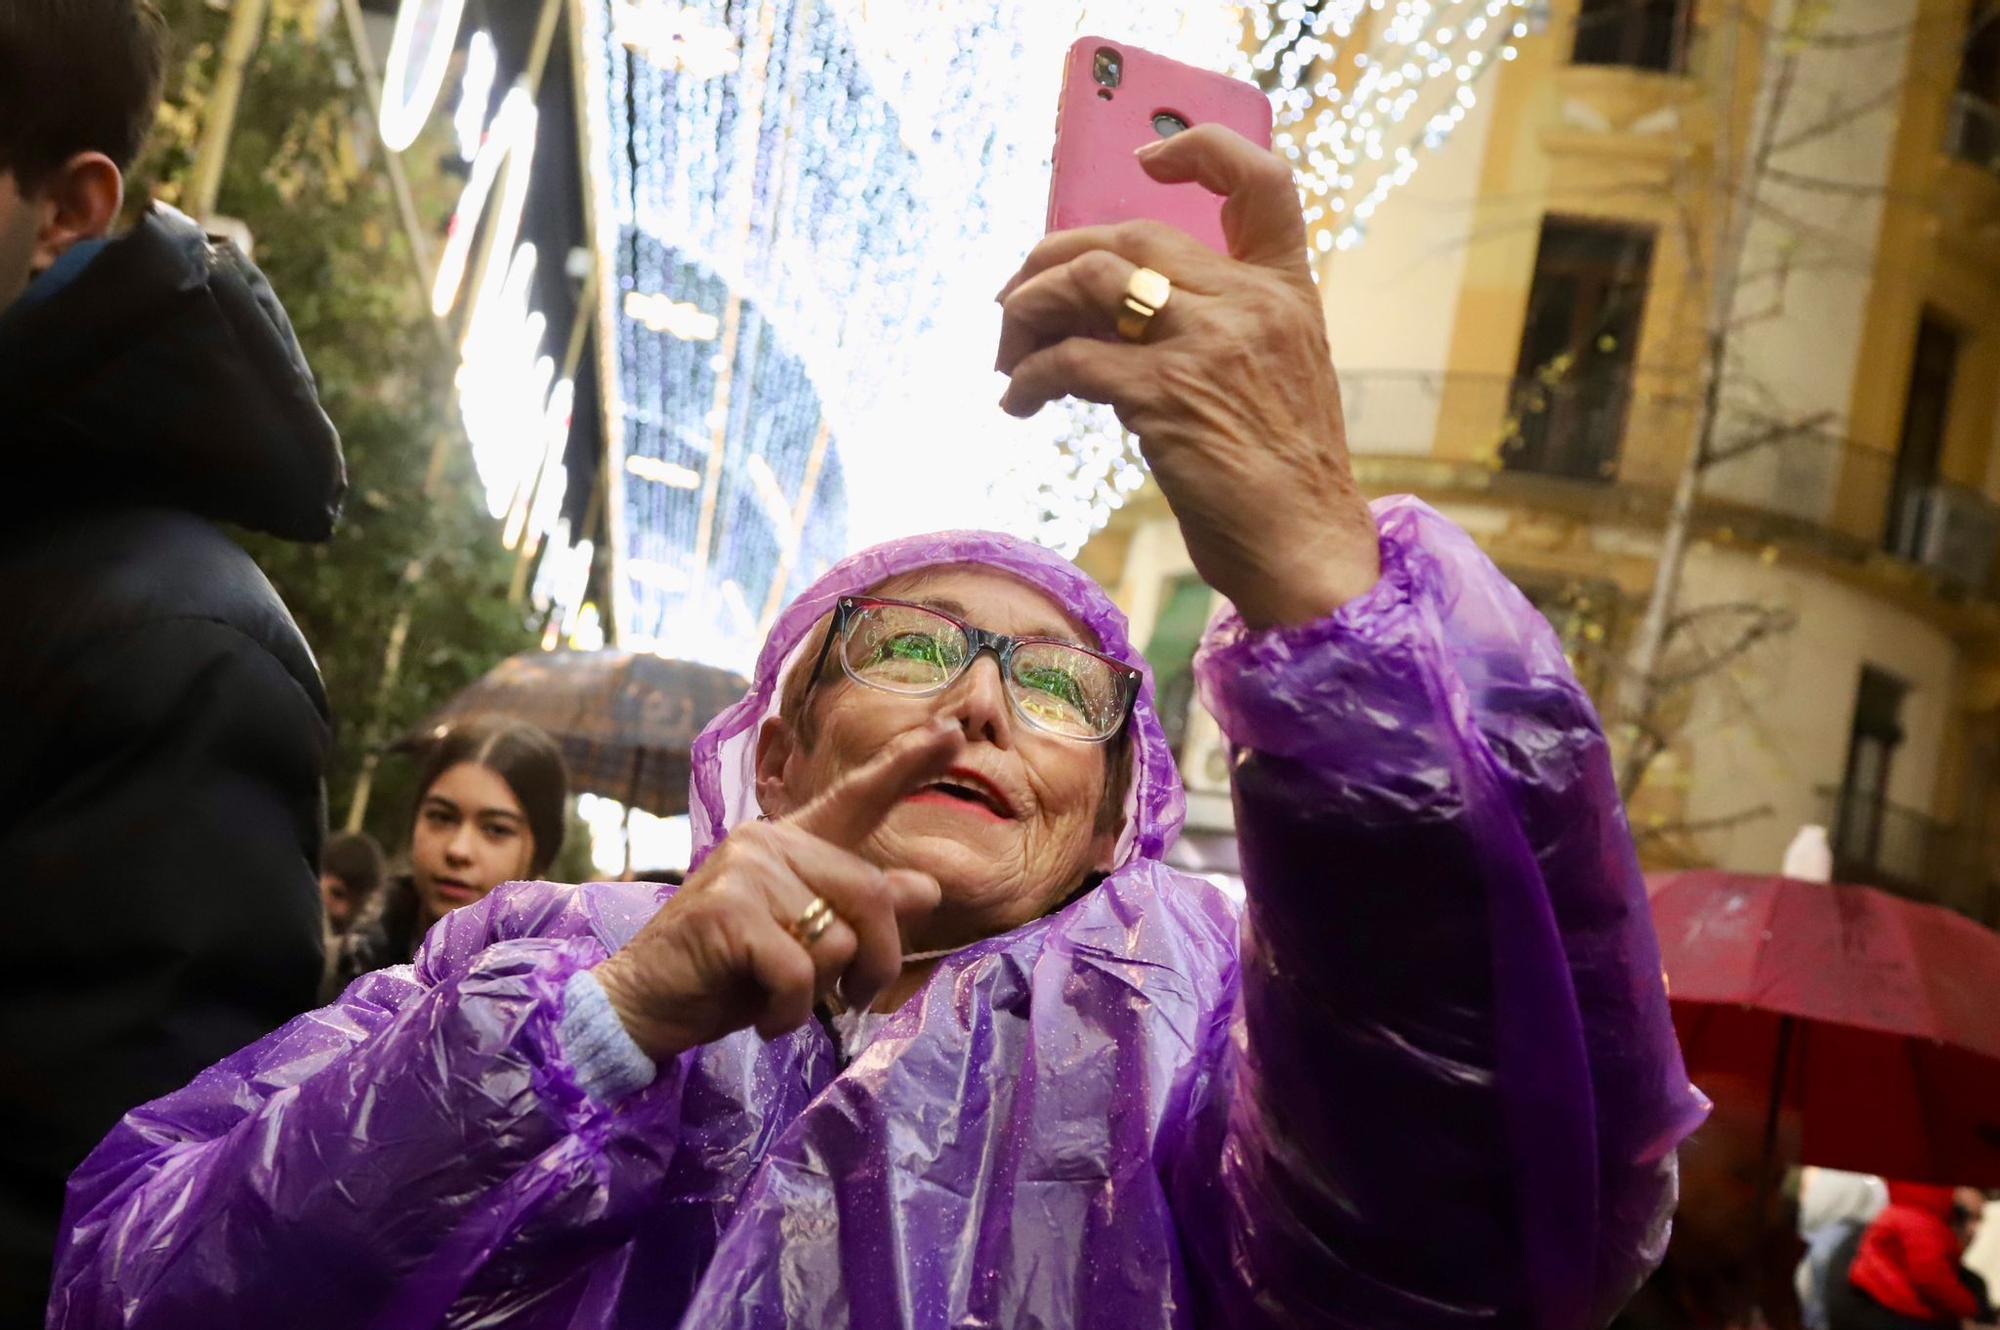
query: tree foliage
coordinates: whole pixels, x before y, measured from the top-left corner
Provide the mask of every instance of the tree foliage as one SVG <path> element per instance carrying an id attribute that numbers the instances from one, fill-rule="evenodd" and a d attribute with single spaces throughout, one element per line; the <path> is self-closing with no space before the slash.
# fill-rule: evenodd
<path id="1" fill-rule="evenodd" d="M 332 817 L 345 818 L 363 751 L 392 622 L 407 597 L 415 608 L 401 674 L 388 699 L 383 733 L 397 737 L 505 656 L 533 645 L 533 635 L 507 595 L 514 564 L 484 509 L 455 414 L 452 357 L 419 288 L 361 86 L 333 5 L 278 0 L 247 76 L 218 208 L 245 223 L 255 239 L 255 258 L 286 306 L 345 448 L 350 487 L 341 529 L 326 546 L 300 546 L 244 532 L 240 539 L 277 587 L 319 659 L 335 715 L 335 750 L 327 779 Z M 192 164 L 228 18 L 200 0 L 168 0 L 163 4 L 174 39 L 167 98 L 153 144 L 132 191 L 176 203 Z M 440 227 L 458 191 L 440 138 L 422 140 L 406 157 L 425 224 Z M 410 761 L 390 758 L 378 774 L 366 824 L 388 847 L 402 845 L 414 773 Z M 434 505 L 423 497 L 426 470 L 439 432 L 451 435 L 446 483 Z M 405 570 L 426 541 L 437 541 L 424 578 L 406 585 Z"/>

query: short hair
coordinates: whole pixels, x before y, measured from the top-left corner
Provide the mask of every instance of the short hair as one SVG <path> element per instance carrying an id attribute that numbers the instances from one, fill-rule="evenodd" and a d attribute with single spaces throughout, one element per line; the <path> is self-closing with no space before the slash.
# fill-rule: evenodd
<path id="1" fill-rule="evenodd" d="M 565 834 L 565 806 L 568 790 L 567 772 L 557 744 L 545 731 L 529 723 L 502 717 L 475 717 L 455 723 L 432 742 L 418 781 L 412 810 L 413 816 L 438 780 L 451 769 L 466 762 L 490 769 L 506 783 L 521 805 L 534 843 L 529 868 L 536 877 L 546 873 L 561 849 Z"/>
<path id="2" fill-rule="evenodd" d="M 0 0 L 0 173 L 12 173 L 23 192 L 32 192 L 64 162 L 80 152 L 100 151 L 127 172 L 143 148 L 155 118 L 164 83 L 166 28 L 153 0 Z"/>
<path id="3" fill-rule="evenodd" d="M 817 621 L 804 639 L 807 650 L 780 681 L 778 718 L 797 736 L 801 745 L 809 748 L 816 739 L 817 725 L 811 702 L 816 695 L 812 686 L 816 681 L 841 674 L 836 651 L 828 651 L 817 679 L 810 669 L 835 621 L 830 613 Z M 1125 726 L 1105 744 L 1106 769 L 1105 786 L 1094 827 L 1100 833 L 1117 832 L 1124 814 L 1126 797 L 1132 774 L 1132 720 L 1129 716 Z M 877 591 L 892 590 L 900 579 L 892 579 Z"/>
<path id="4" fill-rule="evenodd" d="M 348 888 L 357 906 L 369 899 L 378 888 L 385 874 L 385 862 L 383 852 L 373 837 L 364 832 L 342 832 L 329 837 L 322 851 L 320 872 L 338 879 Z"/>

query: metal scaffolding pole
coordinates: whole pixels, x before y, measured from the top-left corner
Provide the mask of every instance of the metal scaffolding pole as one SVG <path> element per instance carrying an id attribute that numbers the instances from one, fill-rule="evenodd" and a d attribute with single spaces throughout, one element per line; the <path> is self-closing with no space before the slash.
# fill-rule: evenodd
<path id="1" fill-rule="evenodd" d="M 236 0 L 222 51 L 222 62 L 209 96 L 201 138 L 190 178 L 186 209 L 197 221 L 205 223 L 214 215 L 249 63 L 264 29 L 269 0 Z"/>

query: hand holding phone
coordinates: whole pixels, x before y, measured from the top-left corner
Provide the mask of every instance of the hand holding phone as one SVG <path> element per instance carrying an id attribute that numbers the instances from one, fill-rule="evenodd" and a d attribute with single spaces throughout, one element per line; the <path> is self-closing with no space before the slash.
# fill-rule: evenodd
<path id="1" fill-rule="evenodd" d="M 1222 198 L 1195 182 L 1164 184 L 1145 172 L 1134 157 L 1135 150 L 1199 124 L 1221 124 L 1266 150 L 1271 144 L 1272 112 L 1268 99 L 1255 85 L 1168 59 L 1137 47 L 1088 36 L 1078 39 L 1069 50 L 1059 105 L 1047 221 L 1049 232 L 1145 218 L 1175 226 L 1219 253 L 1228 253 L 1221 222 Z"/>
<path id="2" fill-rule="evenodd" d="M 1105 44 L 1088 38 L 1072 51 L 1048 234 L 998 295 L 1003 317 L 996 367 L 1011 379 L 1000 406 L 1023 419 L 1064 396 L 1110 404 L 1138 441 L 1201 577 L 1233 602 L 1250 628 L 1311 623 L 1369 591 L 1381 574 L 1374 520 L 1351 471 L 1322 299 L 1309 261 L 1303 208 L 1290 167 L 1265 146 L 1269 122 L 1260 93 L 1246 84 L 1225 104 L 1246 109 L 1256 99 L 1255 138 L 1189 107 L 1222 103 L 1135 96 L 1123 118 L 1078 119 L 1109 77 L 1123 87 L 1134 77 L 1133 48 L 1107 48 L 1121 61 L 1116 73 L 1096 67 Z M 1199 122 L 1165 136 L 1150 119 L 1162 112 Z M 1206 87 L 1217 76 L 1186 71 Z"/>

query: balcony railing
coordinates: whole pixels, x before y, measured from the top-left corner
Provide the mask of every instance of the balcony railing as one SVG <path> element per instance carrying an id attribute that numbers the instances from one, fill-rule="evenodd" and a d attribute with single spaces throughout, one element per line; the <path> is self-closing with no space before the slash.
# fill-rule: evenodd
<path id="1" fill-rule="evenodd" d="M 1482 461 L 1510 470 L 1592 480 L 1610 480 L 1617 475 L 1625 441 L 1651 434 L 1683 433 L 1692 425 L 1694 403 L 1686 397 L 1648 390 L 1630 377 L 1577 380 L 1413 371 L 1354 371 L 1340 376 L 1350 445 L 1356 453 L 1424 455 Z"/>
<path id="2" fill-rule="evenodd" d="M 1986 863 L 1982 845 L 1972 837 L 1927 816 L 1850 787 L 1832 787 L 1819 789 L 1834 851 L 1837 881 L 1877 887 L 1900 896 L 1953 909 L 1991 927 L 2000 927 L 2000 889 Z"/>
<path id="3" fill-rule="evenodd" d="M 1669 386 L 1640 375 L 1607 380 L 1553 383 L 1495 375 L 1364 370 L 1343 372 L 1341 380 L 1350 447 L 1358 457 L 1411 456 L 1577 480 L 1617 481 L 1622 488 L 1668 492 L 1699 425 L 1699 403 L 1680 385 Z M 1774 518 L 1778 526 L 1827 532 L 1844 551 L 1863 558 L 1893 531 L 1916 533 L 1892 551 L 1958 590 L 1978 595 L 1989 589 L 1995 543 L 2000 540 L 2000 508 L 1976 491 L 1938 484 L 1903 494 L 1900 526 L 1889 521 L 1897 493 L 1894 452 L 1831 435 L 1812 421 L 1782 421 L 1747 410 L 1725 408 L 1712 441 L 1715 457 L 1702 479 L 1704 501 Z"/>
<path id="4" fill-rule="evenodd" d="M 1958 92 L 1951 101 L 1946 134 L 1946 151 L 1954 158 L 1980 166 L 2000 176 L 2000 107 L 1972 93 Z"/>

